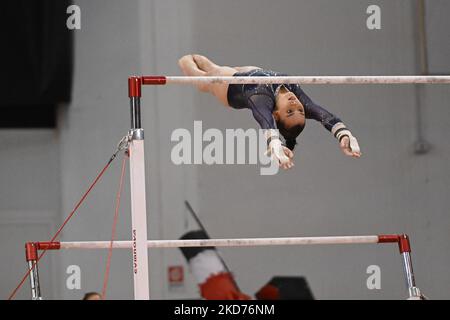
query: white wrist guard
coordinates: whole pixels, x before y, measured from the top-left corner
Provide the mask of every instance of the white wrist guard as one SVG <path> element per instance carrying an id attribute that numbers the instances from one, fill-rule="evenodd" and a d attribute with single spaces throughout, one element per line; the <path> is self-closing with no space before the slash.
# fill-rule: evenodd
<path id="1" fill-rule="evenodd" d="M 356 152 L 360 152 L 360 148 L 357 140 L 341 121 L 339 122 L 334 125 L 331 131 L 340 143 L 342 139 L 342 138 L 346 136 L 349 138 L 349 146 L 352 151 Z"/>
<path id="2" fill-rule="evenodd" d="M 282 163 L 286 162 L 290 160 L 285 154 L 283 149 L 283 145 L 280 139 L 279 135 L 278 130 L 274 129 L 269 129 L 264 132 L 267 142 L 267 148 L 266 155 L 275 159 L 279 161 L 278 162 Z"/>
<path id="3" fill-rule="evenodd" d="M 340 142 L 344 136 L 352 137 L 351 136 L 353 135 L 351 133 L 342 122 L 338 122 L 340 123 L 337 123 L 333 126 L 331 131 L 333 134 L 337 139 Z"/>
<path id="4" fill-rule="evenodd" d="M 277 138 L 273 138 L 270 142 L 267 150 L 268 156 L 270 156 L 275 159 L 279 161 L 279 163 L 284 163 L 289 161 L 289 159 L 284 152 L 283 145 L 281 142 L 281 140 Z"/>
<path id="5" fill-rule="evenodd" d="M 265 137 L 267 140 L 267 144 L 269 145 L 271 140 L 274 139 L 279 139 L 280 135 L 279 136 L 279 131 L 276 129 L 266 129 L 264 132 Z"/>
<path id="6" fill-rule="evenodd" d="M 282 145 L 279 133 L 280 132 L 276 129 L 266 129 L 264 133 L 267 143 L 267 154 L 270 154 L 271 150 L 271 148 L 270 147 L 272 142 L 276 140 L 279 140 Z"/>

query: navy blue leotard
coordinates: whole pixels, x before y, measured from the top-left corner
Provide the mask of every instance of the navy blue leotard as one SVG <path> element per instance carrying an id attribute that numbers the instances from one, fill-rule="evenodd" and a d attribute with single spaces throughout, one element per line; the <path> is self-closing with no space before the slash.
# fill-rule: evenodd
<path id="1" fill-rule="evenodd" d="M 267 85 L 263 84 L 230 84 L 227 93 L 228 102 L 230 106 L 236 109 L 250 109 L 255 119 L 263 129 L 276 129 L 276 125 L 272 114 L 275 107 L 275 98 L 277 90 L 282 84 L 271 84 Z M 308 97 L 298 84 L 289 85 L 289 84 L 283 85 L 290 91 L 295 94 L 304 107 L 306 119 L 313 119 L 320 122 L 329 132 L 335 124 L 342 121 L 339 118 L 315 103 Z M 251 71 L 236 73 L 232 76 L 286 76 L 285 74 L 279 73 L 273 71 L 260 69 L 256 69 Z"/>

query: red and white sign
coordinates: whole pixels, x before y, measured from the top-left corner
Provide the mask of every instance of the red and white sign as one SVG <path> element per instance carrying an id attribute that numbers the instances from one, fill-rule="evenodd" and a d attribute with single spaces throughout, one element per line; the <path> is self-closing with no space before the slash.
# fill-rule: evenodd
<path id="1" fill-rule="evenodd" d="M 169 285 L 182 285 L 184 282 L 184 270 L 183 266 L 168 266 L 168 279 Z"/>

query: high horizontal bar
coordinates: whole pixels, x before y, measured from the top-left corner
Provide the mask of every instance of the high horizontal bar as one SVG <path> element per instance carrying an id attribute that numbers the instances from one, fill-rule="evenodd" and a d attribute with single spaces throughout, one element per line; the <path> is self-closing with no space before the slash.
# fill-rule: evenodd
<path id="1" fill-rule="evenodd" d="M 209 239 L 179 240 L 147 240 L 147 248 L 169 248 L 192 247 L 234 247 L 257 246 L 271 246 L 294 245 L 320 245 L 343 244 L 370 244 L 392 242 L 397 242 L 398 236 L 392 235 L 392 241 L 384 241 L 378 235 L 370 235 L 368 236 L 356 236 L 302 237 L 261 238 L 220 239 Z M 78 242 L 60 242 L 47 249 L 106 249 L 110 247 L 110 241 L 82 241 Z M 113 241 L 113 248 L 119 249 L 122 248 L 133 248 L 133 241 Z M 39 247 L 43 249 L 47 247 L 44 243 L 40 243 Z"/>
<path id="2" fill-rule="evenodd" d="M 196 77 L 194 76 L 142 76 L 142 85 L 185 84 L 202 84 L 206 83 L 219 84 L 305 84 L 450 84 L 450 75 L 423 76 L 417 75 L 411 75 L 409 76 L 402 75 L 398 76 L 285 76 L 263 77 L 205 76 Z"/>

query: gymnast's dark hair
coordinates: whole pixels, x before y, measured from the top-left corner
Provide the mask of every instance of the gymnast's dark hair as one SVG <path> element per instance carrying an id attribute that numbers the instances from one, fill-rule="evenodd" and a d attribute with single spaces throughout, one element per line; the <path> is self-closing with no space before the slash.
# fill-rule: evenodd
<path id="1" fill-rule="evenodd" d="M 288 148 L 292 151 L 294 150 L 296 143 L 297 145 L 296 139 L 301 133 L 303 131 L 306 122 L 302 124 L 298 124 L 288 129 L 287 129 L 281 121 L 277 121 L 277 127 L 281 135 L 284 137 L 286 146 Z"/>

